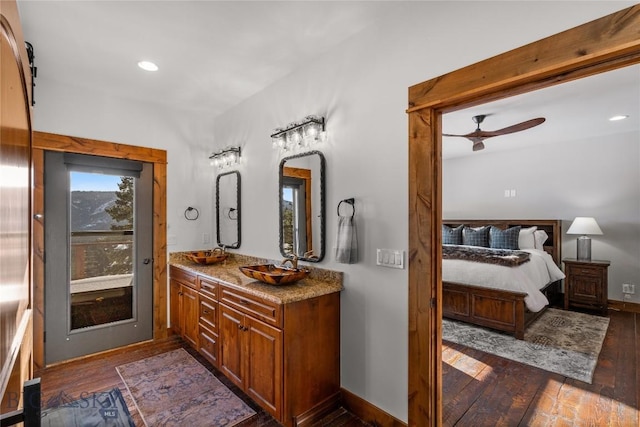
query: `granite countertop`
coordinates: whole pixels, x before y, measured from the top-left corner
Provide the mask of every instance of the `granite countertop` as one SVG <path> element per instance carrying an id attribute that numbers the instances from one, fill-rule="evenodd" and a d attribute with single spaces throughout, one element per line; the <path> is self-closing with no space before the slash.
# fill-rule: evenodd
<path id="1" fill-rule="evenodd" d="M 232 253 L 229 253 L 229 257 L 224 261 L 220 263 L 208 265 L 197 264 L 184 256 L 185 252 L 170 253 L 169 264 L 192 272 L 210 277 L 226 285 L 279 304 L 285 304 L 312 298 L 336 292 L 343 290 L 342 279 L 342 272 L 322 269 L 306 265 L 299 265 L 299 267 L 310 270 L 310 274 L 306 278 L 294 283 L 283 285 L 270 285 L 245 276 L 239 269 L 240 266 L 274 263 L 278 265 L 279 261 L 270 260 Z"/>

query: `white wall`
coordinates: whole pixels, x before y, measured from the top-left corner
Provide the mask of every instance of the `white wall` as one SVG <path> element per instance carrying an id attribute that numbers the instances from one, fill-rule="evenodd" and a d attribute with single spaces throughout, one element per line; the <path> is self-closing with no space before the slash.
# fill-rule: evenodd
<path id="1" fill-rule="evenodd" d="M 327 258 L 319 266 L 344 271 L 345 289 L 341 298 L 341 386 L 402 420 L 407 420 L 407 271 L 375 266 L 375 248 L 407 249 L 407 90 L 409 86 L 629 6 L 634 2 L 569 2 L 394 2 L 395 11 L 384 20 L 253 97 L 212 121 L 203 116 L 171 111 L 89 92 L 81 88 L 61 87 L 52 79 L 38 78 L 35 129 L 167 149 L 169 157 L 169 234 L 178 240 L 170 250 L 201 248 L 201 232 L 214 230 L 211 199 L 214 179 L 206 165 L 209 152 L 227 145 L 242 145 L 242 240 L 241 253 L 278 259 L 278 154 L 271 148 L 270 133 L 277 127 L 311 114 L 326 115 L 329 140 L 319 148 L 327 159 Z M 355 197 L 361 262 L 352 265 L 336 264 L 331 253 L 337 222 L 335 209 L 340 199 Z M 188 205 L 199 207 L 202 219 L 190 225 L 181 216 Z"/>
<path id="2" fill-rule="evenodd" d="M 635 283 L 640 290 L 640 157 L 640 131 L 616 135 L 607 139 L 597 138 L 566 143 L 550 142 L 540 147 L 452 159 L 443 162 L 443 217 L 449 219 L 521 219 L 563 219 L 562 254 L 565 258 L 576 258 L 576 236 L 565 234 L 575 216 L 594 216 L 603 231 L 603 236 L 592 236 L 592 258 L 610 260 L 609 277 L 609 299 L 623 301 L 622 283 Z M 516 198 L 504 198 L 504 189 L 516 189 Z M 639 292 L 630 301 L 640 302 Z"/>
<path id="3" fill-rule="evenodd" d="M 215 229 L 214 224 L 215 212 L 211 210 L 214 203 L 215 178 L 208 161 L 213 141 L 212 121 L 202 112 L 172 110 L 161 106 L 113 97 L 104 91 L 75 87 L 63 87 L 46 75 L 46 70 L 40 70 L 35 93 L 37 102 L 34 108 L 34 130 L 167 150 L 167 215 L 169 251 L 197 249 L 215 246 Z M 183 213 L 188 206 L 198 209 L 200 215 L 197 221 L 187 221 Z M 213 243 L 202 245 L 202 233 L 208 233 Z"/>

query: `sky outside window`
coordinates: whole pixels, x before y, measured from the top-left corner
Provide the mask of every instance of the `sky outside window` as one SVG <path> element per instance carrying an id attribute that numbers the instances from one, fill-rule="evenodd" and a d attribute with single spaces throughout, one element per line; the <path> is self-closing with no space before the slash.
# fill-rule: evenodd
<path id="1" fill-rule="evenodd" d="M 79 172 L 71 172 L 71 191 L 119 191 L 118 185 L 121 181 L 121 176 Z"/>

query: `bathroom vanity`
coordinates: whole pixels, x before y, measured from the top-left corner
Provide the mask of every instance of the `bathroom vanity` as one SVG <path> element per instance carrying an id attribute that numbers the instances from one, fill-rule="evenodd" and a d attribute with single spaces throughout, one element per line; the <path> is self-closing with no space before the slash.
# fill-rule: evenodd
<path id="1" fill-rule="evenodd" d="M 260 259 L 234 254 L 220 264 L 202 265 L 192 262 L 181 253 L 170 255 L 170 293 L 171 329 L 197 350 L 228 378 L 285 426 L 306 425 L 339 401 L 340 379 L 340 292 L 342 288 L 342 273 L 310 267 L 310 275 L 297 283 L 275 286 L 256 281 L 245 276 L 239 271 L 240 266 L 267 262 Z"/>

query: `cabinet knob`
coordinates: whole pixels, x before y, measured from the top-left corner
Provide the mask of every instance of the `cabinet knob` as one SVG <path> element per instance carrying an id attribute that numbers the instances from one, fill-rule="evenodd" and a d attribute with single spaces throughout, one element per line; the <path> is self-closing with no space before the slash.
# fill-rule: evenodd
<path id="1" fill-rule="evenodd" d="M 203 309 L 203 313 L 205 314 L 209 314 L 209 311 L 205 309 L 204 311 Z"/>

